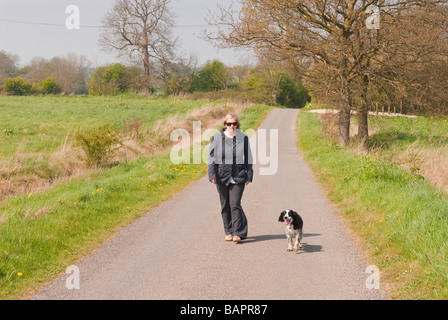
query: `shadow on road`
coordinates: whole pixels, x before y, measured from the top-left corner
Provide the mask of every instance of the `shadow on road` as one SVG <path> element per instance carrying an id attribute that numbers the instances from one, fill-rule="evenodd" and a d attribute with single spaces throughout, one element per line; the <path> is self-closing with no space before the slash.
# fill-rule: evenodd
<path id="1" fill-rule="evenodd" d="M 303 247 L 305 248 L 299 250 L 297 253 L 310 253 L 321 252 L 323 247 L 320 245 L 314 245 L 303 243 Z"/>
<path id="2" fill-rule="evenodd" d="M 244 240 L 244 243 L 258 242 L 263 241 L 272 240 L 281 239 L 285 238 L 285 234 L 281 235 L 264 235 L 248 237 L 248 238 Z"/>
<path id="3" fill-rule="evenodd" d="M 271 235 L 262 235 L 249 237 L 242 242 L 240 243 L 247 243 L 264 241 L 281 239 L 286 241 L 286 236 L 283 232 L 283 234 Z M 304 248 L 299 250 L 298 253 L 302 253 L 305 252 L 310 253 L 319 252 L 323 251 L 321 245 L 314 245 L 303 242 L 303 244 Z M 319 236 L 322 234 L 312 233 L 304 233 L 304 238 Z"/>

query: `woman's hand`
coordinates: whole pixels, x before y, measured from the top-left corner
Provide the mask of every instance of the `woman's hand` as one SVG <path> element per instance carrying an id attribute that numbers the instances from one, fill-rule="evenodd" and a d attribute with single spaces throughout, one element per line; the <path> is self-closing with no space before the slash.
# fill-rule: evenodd
<path id="1" fill-rule="evenodd" d="M 216 179 L 211 179 L 210 182 L 214 184 L 216 184 Z"/>

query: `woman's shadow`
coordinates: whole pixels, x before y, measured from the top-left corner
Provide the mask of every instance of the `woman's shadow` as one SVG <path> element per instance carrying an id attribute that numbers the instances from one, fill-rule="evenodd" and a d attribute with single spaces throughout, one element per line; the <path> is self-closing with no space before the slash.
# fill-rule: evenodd
<path id="1" fill-rule="evenodd" d="M 263 241 L 276 240 L 281 239 L 286 241 L 286 235 L 284 234 L 279 234 L 277 235 L 265 235 L 253 236 L 249 237 L 242 242 L 243 243 L 259 242 Z M 298 253 L 302 251 L 303 252 L 311 253 L 323 251 L 323 247 L 321 245 L 317 245 L 309 244 L 306 241 L 305 243 L 302 239 L 302 244 L 304 248 L 299 250 Z M 322 234 L 312 233 L 304 233 L 303 237 L 304 239 L 310 237 L 320 236 Z"/>

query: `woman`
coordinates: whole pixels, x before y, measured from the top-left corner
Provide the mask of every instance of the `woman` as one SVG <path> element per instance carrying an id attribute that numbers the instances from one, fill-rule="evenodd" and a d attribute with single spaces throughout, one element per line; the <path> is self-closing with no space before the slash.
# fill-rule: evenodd
<path id="1" fill-rule="evenodd" d="M 208 174 L 210 182 L 216 184 L 220 199 L 221 205 L 221 212 L 226 236 L 224 240 L 228 241 L 239 242 L 247 237 L 248 228 L 245 214 L 241 205 L 242 196 L 245 188 L 253 179 L 252 157 L 248 137 L 241 130 L 237 115 L 233 113 L 228 113 L 225 117 L 224 123 L 225 127 L 211 138 L 210 152 L 208 164 Z"/>

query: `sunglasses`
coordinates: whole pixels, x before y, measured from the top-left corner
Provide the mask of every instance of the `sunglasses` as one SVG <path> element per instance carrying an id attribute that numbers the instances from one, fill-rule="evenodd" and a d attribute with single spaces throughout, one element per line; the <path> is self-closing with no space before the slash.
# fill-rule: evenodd
<path id="1" fill-rule="evenodd" d="M 226 126 L 233 126 L 231 125 L 236 126 L 238 125 L 238 122 L 234 122 L 232 123 L 226 123 Z"/>

